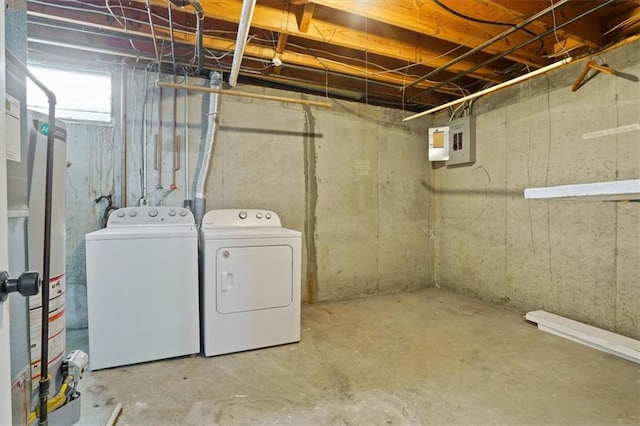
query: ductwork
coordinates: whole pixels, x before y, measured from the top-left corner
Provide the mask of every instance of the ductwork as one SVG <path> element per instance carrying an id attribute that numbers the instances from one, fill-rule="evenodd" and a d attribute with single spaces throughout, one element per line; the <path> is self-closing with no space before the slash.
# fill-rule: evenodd
<path id="1" fill-rule="evenodd" d="M 219 102 L 220 94 L 216 93 L 209 93 L 209 100 L 208 124 L 204 140 L 204 150 L 201 156 L 201 163 L 198 165 L 195 180 L 195 196 L 193 210 L 196 223 L 200 225 L 203 217 L 206 212 L 206 198 L 204 192 L 205 184 L 209 169 L 214 147 L 217 130 L 217 119 L 219 108 Z M 212 72 L 210 76 L 210 88 L 220 89 L 222 81 L 220 72 Z"/>
<path id="2" fill-rule="evenodd" d="M 195 73 L 197 75 L 201 73 L 203 69 L 203 27 L 202 22 L 204 19 L 204 12 L 202 6 L 198 0 L 170 0 L 173 4 L 179 7 L 192 6 L 196 12 L 197 19 L 196 40 L 196 45 L 197 67 Z"/>

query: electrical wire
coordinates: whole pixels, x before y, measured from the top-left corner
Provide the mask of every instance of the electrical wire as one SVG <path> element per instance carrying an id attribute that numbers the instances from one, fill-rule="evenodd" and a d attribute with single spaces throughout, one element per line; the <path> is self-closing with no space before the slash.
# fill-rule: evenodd
<path id="1" fill-rule="evenodd" d="M 439 55 L 420 62 L 411 64 L 393 69 L 389 69 L 381 65 L 369 61 L 368 64 L 382 70 L 373 74 L 377 75 L 396 72 L 412 68 L 417 66 L 426 65 L 436 60 L 451 54 L 464 47 L 461 45 Z M 118 21 L 115 15 L 95 10 L 91 10 L 63 5 L 47 3 L 41 0 L 30 0 L 31 3 L 44 5 L 77 11 L 81 11 L 106 16 L 111 16 Z M 289 46 L 297 47 L 309 51 L 314 51 L 319 53 L 331 55 L 338 58 L 356 60 L 364 63 L 365 61 L 360 59 L 346 56 L 324 50 L 305 47 L 292 43 L 288 43 Z M 211 29 L 206 29 L 202 32 L 209 34 L 237 34 L 237 31 L 231 31 Z M 274 43 L 276 38 L 266 39 L 254 34 L 250 36 L 250 40 L 254 39 L 266 43 Z M 169 24 L 169 20 L 163 16 L 151 12 L 154 22 L 161 21 Z M 147 21 L 133 19 L 120 16 L 126 26 L 126 20 L 138 24 L 148 25 Z M 173 27 L 191 31 L 195 29 L 191 26 L 189 26 L 178 23 L 173 23 Z M 104 7 L 89 3 L 84 3 L 77 0 L 68 0 L 71 2 L 91 6 L 98 9 L 107 9 Z M 122 10 L 130 10 L 142 13 L 142 9 L 131 7 L 121 7 Z M 475 36 L 464 43 L 467 44 L 480 36 Z M 156 24 L 156 26 L 170 31 L 170 27 L 162 27 Z M 140 53 L 140 50 L 136 48 L 132 45 L 135 51 Z"/>
<path id="2" fill-rule="evenodd" d="M 458 12 L 444 4 L 439 0 L 431 0 L 443 9 L 454 15 L 466 20 L 479 23 L 492 25 L 507 26 L 514 28 L 517 24 L 506 22 L 491 21 L 477 18 L 462 14 L 463 13 Z M 540 46 L 534 54 L 537 55 L 544 49 L 544 44 L 542 40 L 539 40 Z M 526 33 L 535 37 L 537 34 L 525 28 L 520 28 L 520 30 L 526 32 Z"/>
<path id="3" fill-rule="evenodd" d="M 67 393 L 69 389 L 70 385 L 73 381 L 73 376 L 69 375 L 65 377 L 65 378 L 57 394 L 51 398 L 47 402 L 47 413 L 52 412 L 61 407 L 67 400 Z M 29 414 L 28 423 L 29 424 L 35 423 L 36 419 L 40 417 L 40 412 L 36 409 Z"/>
<path id="4" fill-rule="evenodd" d="M 301 49 L 312 55 L 322 65 L 325 76 L 325 84 L 328 88 L 329 73 L 334 74 L 334 72 L 330 72 L 326 62 L 339 64 L 358 71 L 362 71 L 362 69 L 355 66 L 332 60 L 328 58 L 321 58 L 310 52 L 315 52 L 324 55 L 333 57 L 358 61 L 364 63 L 365 67 L 364 82 L 368 86 L 368 81 L 370 76 L 377 76 L 405 71 L 402 76 L 404 78 L 412 76 L 406 71 L 414 67 L 422 65 L 426 65 L 440 58 L 451 54 L 459 49 L 463 48 L 463 44 L 437 56 L 418 63 L 409 64 L 405 66 L 390 69 L 374 62 L 370 62 L 368 56 L 368 50 L 365 52 L 365 60 L 346 56 L 320 49 L 316 49 L 298 45 L 289 42 L 288 45 Z M 92 7 L 97 10 L 83 9 L 66 5 L 52 4 L 38 0 L 30 0 L 30 2 L 37 4 L 42 4 L 50 6 L 76 10 L 110 16 L 112 17 L 122 25 L 126 25 L 127 20 L 147 25 L 148 23 L 144 21 L 124 17 L 124 10 L 133 10 L 141 13 L 143 10 L 139 8 L 129 7 L 123 7 L 119 0 L 120 9 L 123 14 L 121 23 L 106 0 L 105 6 L 88 3 L 84 3 L 77 0 L 70 0 L 71 3 L 81 4 Z M 205 49 L 206 53 L 205 57 L 216 61 L 221 71 L 225 68 L 220 61 L 232 53 L 228 51 L 217 55 L 210 49 Z M 157 24 L 157 21 L 168 22 L 170 23 L 168 19 L 162 16 L 151 12 L 149 7 L 146 12 L 153 17 L 152 25 L 155 24 L 159 28 L 165 28 L 161 24 Z M 275 37 L 267 38 L 263 38 L 253 33 L 248 39 L 248 42 L 254 39 L 258 41 L 271 44 L 275 43 Z M 161 52 L 158 52 L 156 59 L 153 63 L 157 65 L 156 72 L 159 76 L 161 66 L 161 62 L 164 57 L 164 40 Z M 210 34 L 234 34 L 238 32 L 212 29 L 205 29 L 203 32 Z M 254 72 L 262 71 L 271 67 L 271 63 L 268 64 L 263 61 L 264 68 L 250 68 L 249 71 Z M 187 29 L 192 31 L 194 27 L 178 23 L 174 23 L 175 28 Z M 138 53 L 142 53 L 134 44 L 130 38 L 130 43 L 133 49 Z M 510 72 L 510 68 L 503 71 L 494 71 L 498 75 Z M 481 35 L 476 35 L 467 42 L 468 43 Z M 158 48 L 156 39 L 154 39 L 154 47 Z M 477 83 L 472 83 L 462 88 L 467 88 Z M 494 23 L 513 26 L 515 24 L 498 23 Z M 179 57 L 185 57 L 189 54 L 186 52 Z M 370 70 L 371 67 L 377 68 L 379 71 Z M 435 81 L 429 81 L 433 84 L 439 84 Z M 194 60 L 192 59 L 191 64 L 193 69 Z M 460 85 L 455 87 L 462 91 Z M 404 105 L 405 101 L 403 98 L 401 105 Z M 327 89 L 324 94 L 328 96 Z M 109 12 L 103 12 L 100 10 L 106 10 Z M 376 82 L 377 85 L 382 82 Z M 388 85 L 393 87 L 392 83 Z"/>
<path id="5" fill-rule="evenodd" d="M 151 12 L 151 8 L 149 2 L 149 0 L 145 0 L 145 3 L 148 14 L 149 24 L 151 31 L 155 53 L 156 61 L 160 62 L 160 58 L 157 45 L 155 31 L 152 19 Z"/>
<path id="6" fill-rule="evenodd" d="M 368 57 L 364 60 L 346 56 L 324 50 L 310 48 L 298 45 L 289 42 L 288 45 L 302 49 L 308 52 L 315 52 L 344 59 L 355 60 L 365 64 L 367 71 L 365 75 L 365 80 L 370 76 L 376 76 L 393 73 L 410 69 L 417 66 L 426 65 L 438 59 L 451 54 L 464 47 L 461 45 L 456 47 L 435 57 L 430 58 L 424 61 L 393 69 L 387 68 L 377 63 L 368 61 Z M 98 10 L 93 10 L 65 5 L 53 4 L 40 0 L 30 0 L 31 3 L 72 10 L 98 14 L 105 16 L 111 16 L 122 25 L 129 21 L 134 23 L 148 25 L 148 22 L 124 17 L 124 10 L 131 10 L 142 13 L 142 9 L 131 7 L 123 7 L 119 1 L 123 14 L 120 18 L 124 21 L 120 22 L 109 5 L 107 0 L 104 6 L 84 2 L 77 0 L 69 0 L 70 3 L 82 4 L 85 6 L 90 6 Z M 169 19 L 152 12 L 148 7 L 147 14 L 153 18 L 154 25 L 160 28 L 167 29 L 171 32 L 171 28 L 163 27 L 155 22 L 160 21 L 170 24 Z M 248 42 L 254 39 L 261 42 L 273 44 L 276 38 L 266 39 L 254 34 L 249 37 Z M 235 34 L 238 32 L 212 29 L 207 29 L 202 32 L 210 34 Z M 208 49 L 207 51 L 211 54 L 210 58 L 216 61 L 221 69 L 220 60 L 233 52 L 227 52 L 221 56 L 217 56 Z M 172 23 L 177 28 L 193 31 L 193 27 L 176 23 Z M 136 48 L 133 41 L 129 39 L 130 44 L 136 52 L 141 53 L 140 49 Z M 339 63 L 355 70 L 360 70 L 359 68 L 342 63 Z M 371 65 L 381 71 L 372 71 L 368 69 Z M 159 51 L 155 61 L 158 61 L 163 56 Z M 467 43 L 471 42 L 479 36 L 473 36 Z M 193 66 L 195 62 L 194 58 L 189 64 Z M 154 48 L 157 48 L 156 41 L 154 37 Z M 321 63 L 324 69 L 327 67 L 325 63 Z M 420 76 L 405 74 L 407 76 L 418 77 Z M 327 59 L 327 61 L 338 63 L 338 62 Z M 109 12 L 102 12 L 99 10 L 106 10 Z M 431 84 L 438 84 L 434 80 Z M 314 58 L 319 59 L 315 54 Z M 269 68 L 265 64 L 265 69 Z"/>
<path id="7" fill-rule="evenodd" d="M 105 0 L 105 6 L 108 11 L 113 18 L 114 18 L 116 22 L 126 29 L 126 19 L 124 24 L 123 24 L 113 12 L 110 7 L 109 2 L 109 0 Z"/>
<path id="8" fill-rule="evenodd" d="M 560 43 L 557 32 L 557 26 L 555 12 L 555 7 L 552 11 L 553 29 L 554 36 L 557 43 L 560 47 L 561 48 L 561 52 L 564 53 L 566 58 L 570 57 L 569 53 L 566 49 L 564 45 Z M 554 7 L 554 0 L 550 0 L 550 5 Z"/>

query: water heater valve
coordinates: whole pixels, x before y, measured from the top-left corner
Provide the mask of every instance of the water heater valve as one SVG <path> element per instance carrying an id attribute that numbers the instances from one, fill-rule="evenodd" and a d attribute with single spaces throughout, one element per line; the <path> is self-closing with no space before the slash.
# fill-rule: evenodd
<path id="1" fill-rule="evenodd" d="M 81 379 L 83 374 L 86 370 L 88 365 L 89 359 L 88 355 L 84 352 L 80 350 L 75 350 L 67 355 L 62 364 L 63 374 L 67 375 L 71 375 L 75 384 Z"/>

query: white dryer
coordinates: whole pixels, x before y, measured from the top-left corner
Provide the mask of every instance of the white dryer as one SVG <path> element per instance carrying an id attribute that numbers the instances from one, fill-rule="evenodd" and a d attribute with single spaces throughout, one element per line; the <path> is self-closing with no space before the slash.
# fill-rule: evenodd
<path id="1" fill-rule="evenodd" d="M 106 228 L 86 235 L 86 257 L 90 366 L 93 370 L 199 353 L 200 349 L 198 266 L 198 234 L 192 213 L 188 209 L 169 207 L 129 207 L 120 209 L 111 214 Z"/>
<path id="2" fill-rule="evenodd" d="M 283 228 L 277 214 L 271 211 L 225 209 L 209 211 L 204 217 L 200 232 L 202 308 L 204 355 L 211 356 L 300 341 L 301 232 Z"/>

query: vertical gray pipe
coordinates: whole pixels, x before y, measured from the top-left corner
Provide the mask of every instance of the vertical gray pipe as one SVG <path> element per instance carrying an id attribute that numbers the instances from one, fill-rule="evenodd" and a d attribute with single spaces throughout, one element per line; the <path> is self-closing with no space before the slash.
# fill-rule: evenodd
<path id="1" fill-rule="evenodd" d="M 146 68 L 144 77 L 145 81 L 145 94 L 143 108 L 142 144 L 142 161 L 141 168 L 142 166 L 141 179 L 142 193 L 138 204 L 142 206 L 147 205 L 147 172 L 148 128 L 148 117 L 147 113 L 148 95 L 149 88 L 148 87 L 148 68 Z"/>
<path id="2" fill-rule="evenodd" d="M 185 95 L 184 106 L 185 109 L 184 114 L 184 152 L 185 150 L 184 159 L 184 179 L 185 197 L 183 207 L 192 209 L 191 190 L 189 179 L 190 175 L 189 161 L 189 101 L 188 90 L 185 90 L 184 97 Z M 185 69 L 185 84 L 189 85 L 188 75 L 187 71 Z"/>
<path id="3" fill-rule="evenodd" d="M 195 196 L 193 210 L 196 223 L 200 225 L 203 217 L 206 212 L 206 199 L 204 193 L 204 188 L 213 152 L 217 131 L 217 119 L 219 107 L 219 101 L 220 95 L 217 93 L 209 93 L 209 106 L 207 131 L 204 137 L 204 144 L 205 148 L 204 155 L 201 156 L 202 161 L 198 168 L 197 176 L 195 178 Z M 212 72 L 210 76 L 210 87 L 220 89 L 222 75 L 217 72 Z"/>
<path id="4" fill-rule="evenodd" d="M 127 66 L 124 59 L 121 64 L 121 77 L 120 110 L 121 142 L 121 188 L 120 207 L 127 207 L 127 174 L 128 170 L 127 165 L 127 73 Z"/>

